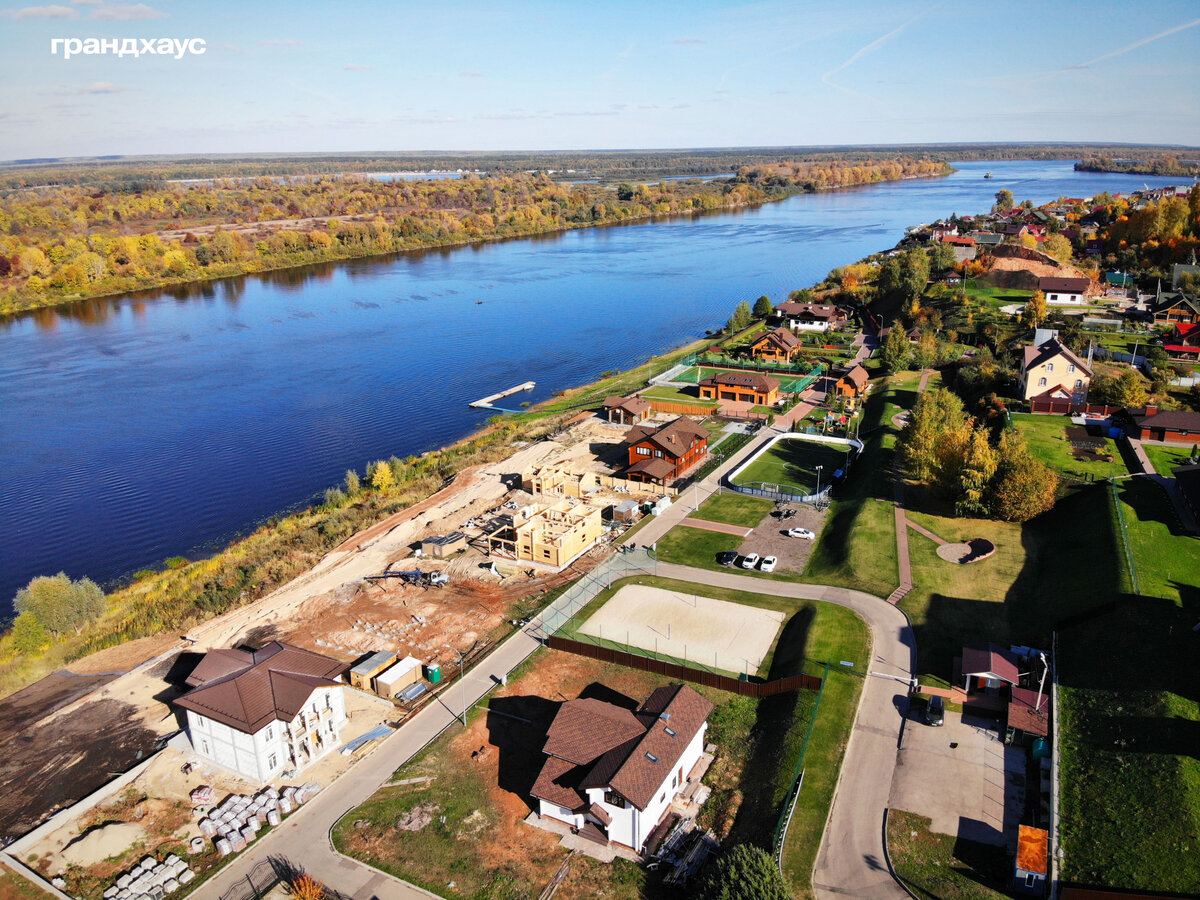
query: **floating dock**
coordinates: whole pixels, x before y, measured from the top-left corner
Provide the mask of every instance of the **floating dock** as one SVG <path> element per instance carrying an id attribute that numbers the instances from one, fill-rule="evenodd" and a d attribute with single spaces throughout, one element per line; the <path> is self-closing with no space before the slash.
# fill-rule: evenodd
<path id="1" fill-rule="evenodd" d="M 483 398 L 470 403 L 469 406 L 476 408 L 500 408 L 493 406 L 496 401 L 520 392 L 533 390 L 536 384 L 533 380 L 521 384 Z"/>

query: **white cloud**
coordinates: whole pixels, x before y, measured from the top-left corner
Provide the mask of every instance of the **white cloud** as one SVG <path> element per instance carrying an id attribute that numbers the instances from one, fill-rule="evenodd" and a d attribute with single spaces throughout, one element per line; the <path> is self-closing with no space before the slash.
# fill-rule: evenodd
<path id="1" fill-rule="evenodd" d="M 102 4 L 103 0 L 71 0 L 71 5 L 76 6 L 86 5 L 89 6 L 96 6 Z"/>
<path id="2" fill-rule="evenodd" d="M 822 75 L 821 81 L 830 86 L 847 93 L 857 96 L 864 97 L 865 95 L 839 84 L 832 80 L 832 76 L 848 68 L 862 58 L 874 52 L 900 34 L 911 25 L 923 18 L 929 11 L 925 11 L 910 19 L 891 31 L 878 38 L 861 48 L 841 64 Z"/>
<path id="3" fill-rule="evenodd" d="M 136 4 L 117 4 L 110 6 L 98 6 L 88 18 L 103 21 L 129 21 L 154 19 L 166 17 L 166 13 L 152 8 L 142 3 Z"/>
<path id="4" fill-rule="evenodd" d="M 1190 28 L 1200 25 L 1200 17 L 1180 25 L 1166 30 L 1095 58 L 1082 64 L 1065 67 L 1066 70 L 1085 69 L 1095 64 L 1124 54 L 1150 43 Z"/>
<path id="5" fill-rule="evenodd" d="M 18 20 L 33 18 L 71 19 L 76 18 L 78 14 L 76 10 L 60 5 L 51 5 L 36 7 L 26 7 L 15 10 L 2 10 L 0 14 Z"/>

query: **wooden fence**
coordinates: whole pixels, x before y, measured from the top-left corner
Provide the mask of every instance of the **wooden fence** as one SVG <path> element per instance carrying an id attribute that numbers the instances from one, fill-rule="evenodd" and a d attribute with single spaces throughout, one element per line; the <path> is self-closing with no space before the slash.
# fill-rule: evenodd
<path id="1" fill-rule="evenodd" d="M 613 663 L 679 680 L 687 681 L 755 698 L 760 698 L 798 690 L 819 690 L 824 679 L 805 674 L 764 682 L 749 681 L 696 668 L 656 659 L 606 646 L 600 646 L 551 635 L 545 641 L 549 647 L 604 662 Z"/>
<path id="2" fill-rule="evenodd" d="M 657 399 L 653 397 L 642 396 L 641 399 L 647 400 L 655 411 L 671 414 L 701 417 L 712 415 L 718 408 L 715 404 L 693 403 L 680 403 Z"/>

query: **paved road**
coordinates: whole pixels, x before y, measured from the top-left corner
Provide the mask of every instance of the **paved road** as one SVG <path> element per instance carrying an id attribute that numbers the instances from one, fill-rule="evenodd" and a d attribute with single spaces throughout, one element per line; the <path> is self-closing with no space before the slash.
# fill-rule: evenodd
<path id="1" fill-rule="evenodd" d="M 336 854 L 332 848 L 327 833 L 343 814 L 365 801 L 400 767 L 449 726 L 462 710 L 464 689 L 468 706 L 476 704 L 505 675 L 540 646 L 537 640 L 521 630 L 506 640 L 467 674 L 462 683 L 449 685 L 444 693 L 388 738 L 371 755 L 356 765 L 291 818 L 246 851 L 219 874 L 194 893 L 203 900 L 214 900 L 244 879 L 256 865 L 273 857 L 283 857 L 323 882 L 355 900 L 415 900 L 431 895 L 384 873 Z"/>
<path id="2" fill-rule="evenodd" d="M 659 562 L 657 575 L 727 588 L 759 592 L 767 590 L 778 596 L 824 601 L 848 607 L 858 613 L 868 625 L 872 635 L 871 661 L 813 875 L 813 891 L 818 900 L 850 897 L 883 900 L 906 900 L 909 896 L 891 876 L 886 860 L 883 831 L 884 815 L 888 805 L 909 687 L 915 663 L 915 642 L 911 626 L 903 612 L 877 596 L 847 589 L 760 579 L 728 572 L 709 571 Z"/>

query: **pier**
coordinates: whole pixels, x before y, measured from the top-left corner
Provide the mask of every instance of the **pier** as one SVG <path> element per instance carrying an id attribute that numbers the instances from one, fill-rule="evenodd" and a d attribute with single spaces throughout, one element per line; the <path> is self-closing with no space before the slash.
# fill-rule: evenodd
<path id="1" fill-rule="evenodd" d="M 520 392 L 533 390 L 536 384 L 534 381 L 528 381 L 521 384 L 483 398 L 470 403 L 469 406 L 475 408 L 502 409 L 493 405 L 496 401 Z"/>

